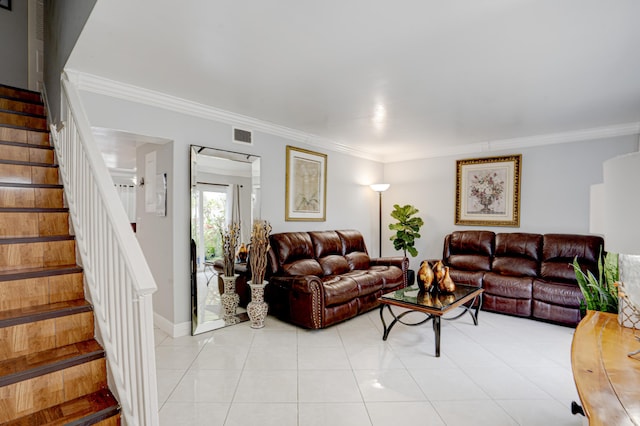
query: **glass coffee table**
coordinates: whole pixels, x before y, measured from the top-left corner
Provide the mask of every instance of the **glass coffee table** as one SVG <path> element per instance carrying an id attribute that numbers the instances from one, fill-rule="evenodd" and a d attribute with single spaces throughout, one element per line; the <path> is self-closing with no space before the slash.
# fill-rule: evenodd
<path id="1" fill-rule="evenodd" d="M 417 286 L 412 286 L 384 294 L 379 300 L 381 302 L 380 313 L 384 331 L 383 340 L 386 341 L 389 333 L 396 323 L 412 326 L 420 325 L 432 320 L 435 337 L 435 356 L 440 357 L 440 344 L 441 320 L 445 314 L 458 307 L 464 309 L 457 316 L 443 319 L 450 320 L 458 319 L 468 312 L 476 326 L 478 325 L 478 314 L 482 304 L 482 294 L 484 290 L 479 287 L 457 284 L 456 289 L 453 293 L 442 294 L 438 293 L 421 292 Z M 413 312 L 420 312 L 426 314 L 427 318 L 415 323 L 404 322 L 402 318 Z M 387 327 L 383 314 L 386 308 L 394 319 Z M 393 312 L 391 306 L 397 306 L 408 310 L 397 314 Z"/>

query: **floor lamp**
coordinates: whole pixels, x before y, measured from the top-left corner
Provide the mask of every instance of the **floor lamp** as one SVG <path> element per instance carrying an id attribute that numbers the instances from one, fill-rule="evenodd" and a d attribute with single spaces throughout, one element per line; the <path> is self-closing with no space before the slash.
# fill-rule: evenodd
<path id="1" fill-rule="evenodd" d="M 387 190 L 390 186 L 390 184 L 381 183 L 377 184 L 373 184 L 369 186 L 373 191 L 378 192 L 379 196 L 379 257 L 382 257 L 382 234 L 381 236 L 382 230 L 382 193 Z"/>

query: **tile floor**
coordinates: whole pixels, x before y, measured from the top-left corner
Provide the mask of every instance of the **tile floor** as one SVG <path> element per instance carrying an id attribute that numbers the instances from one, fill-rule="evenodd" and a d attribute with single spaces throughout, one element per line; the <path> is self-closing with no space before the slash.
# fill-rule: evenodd
<path id="1" fill-rule="evenodd" d="M 162 425 L 298 425 L 302 426 L 417 425 L 542 425 L 546 426 L 585 425 L 584 417 L 570 414 L 570 402 L 578 399 L 571 372 L 570 351 L 573 329 L 481 311 L 479 327 L 474 326 L 468 314 L 456 321 L 443 321 L 441 358 L 434 358 L 434 340 L 431 322 L 415 328 L 397 324 L 386 342 L 381 341 L 382 327 L 377 309 L 343 323 L 320 331 L 303 330 L 268 316 L 265 329 L 251 330 L 248 322 L 193 337 L 170 338 L 160 330 L 155 329 L 160 421 Z"/>

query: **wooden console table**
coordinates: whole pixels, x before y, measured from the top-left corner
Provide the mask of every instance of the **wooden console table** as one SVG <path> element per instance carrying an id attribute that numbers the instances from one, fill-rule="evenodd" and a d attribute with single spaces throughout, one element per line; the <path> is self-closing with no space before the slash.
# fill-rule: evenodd
<path id="1" fill-rule="evenodd" d="M 640 348 L 640 342 L 635 338 L 633 329 L 622 327 L 617 323 L 617 314 L 589 311 L 577 327 L 572 341 L 571 360 L 574 379 L 582 405 L 590 426 L 601 425 L 613 426 L 624 425 L 640 425 L 640 355 L 632 358 L 626 355 Z"/>

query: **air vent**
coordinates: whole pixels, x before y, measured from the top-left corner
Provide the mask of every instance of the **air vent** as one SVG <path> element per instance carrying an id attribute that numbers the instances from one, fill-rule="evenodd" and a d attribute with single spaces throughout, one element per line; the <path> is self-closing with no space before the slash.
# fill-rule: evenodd
<path id="1" fill-rule="evenodd" d="M 248 144 L 252 144 L 252 132 L 245 130 L 234 128 L 233 131 L 233 140 L 236 142 Z"/>

